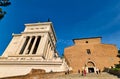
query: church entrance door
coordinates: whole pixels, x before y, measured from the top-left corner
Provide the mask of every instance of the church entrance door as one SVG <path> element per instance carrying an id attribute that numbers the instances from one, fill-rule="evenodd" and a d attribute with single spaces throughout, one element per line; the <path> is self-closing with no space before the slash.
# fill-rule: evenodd
<path id="1" fill-rule="evenodd" d="M 90 60 L 87 64 L 87 72 L 90 73 L 95 73 L 95 68 L 96 68 L 94 63 L 91 61 Z"/>
<path id="2" fill-rule="evenodd" d="M 89 66 L 88 71 L 90 73 L 94 73 L 94 68 L 90 68 Z"/>

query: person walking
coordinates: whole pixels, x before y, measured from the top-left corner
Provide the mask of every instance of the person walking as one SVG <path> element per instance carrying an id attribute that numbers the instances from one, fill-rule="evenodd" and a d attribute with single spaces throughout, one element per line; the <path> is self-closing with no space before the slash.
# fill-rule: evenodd
<path id="1" fill-rule="evenodd" d="M 86 76 L 86 71 L 85 68 L 83 74 L 84 72 L 84 76 Z"/>
<path id="2" fill-rule="evenodd" d="M 82 71 L 82 76 L 84 76 L 83 69 Z"/>
<path id="3" fill-rule="evenodd" d="M 101 74 L 101 70 L 99 68 L 99 74 Z"/>
<path id="4" fill-rule="evenodd" d="M 97 68 L 96 70 L 96 74 L 98 74 L 99 73 L 99 69 Z"/>
<path id="5" fill-rule="evenodd" d="M 78 74 L 80 74 L 80 69 L 78 69 Z"/>

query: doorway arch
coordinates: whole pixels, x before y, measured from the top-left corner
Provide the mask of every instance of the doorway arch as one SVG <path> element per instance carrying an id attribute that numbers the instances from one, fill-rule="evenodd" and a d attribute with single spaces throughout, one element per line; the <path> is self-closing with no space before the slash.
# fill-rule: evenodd
<path id="1" fill-rule="evenodd" d="M 86 65 L 87 71 L 89 73 L 95 73 L 96 69 L 95 65 L 92 61 L 88 61 Z"/>

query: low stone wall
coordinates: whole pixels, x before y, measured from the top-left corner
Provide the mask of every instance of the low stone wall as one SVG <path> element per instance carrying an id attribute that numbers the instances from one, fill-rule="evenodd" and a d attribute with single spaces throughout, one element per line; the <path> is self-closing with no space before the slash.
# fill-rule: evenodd
<path id="1" fill-rule="evenodd" d="M 42 79 L 43 75 L 44 77 L 45 71 L 46 70 L 38 69 L 32 69 L 28 74 L 24 75 L 17 76 L 9 77 L 1 78 L 4 79 L 37 79 L 35 78 L 39 79 L 37 77 L 41 78 Z"/>
<path id="2" fill-rule="evenodd" d="M 24 75 L 16 76 L 8 77 L 0 78 L 1 79 L 48 79 L 53 78 L 53 79 L 60 75 L 63 75 L 65 73 L 63 72 L 54 72 L 46 73 L 45 70 L 39 69 L 32 69 L 28 74 Z"/>

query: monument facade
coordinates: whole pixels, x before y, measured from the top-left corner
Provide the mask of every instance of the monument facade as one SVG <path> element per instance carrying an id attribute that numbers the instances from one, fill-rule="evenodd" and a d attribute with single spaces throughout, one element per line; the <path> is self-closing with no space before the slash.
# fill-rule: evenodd
<path id="1" fill-rule="evenodd" d="M 30 69 L 43 69 L 47 72 L 60 72 L 65 71 L 69 68 L 68 67 L 65 61 L 61 59 L 58 55 L 58 52 L 56 50 L 56 41 L 57 41 L 54 29 L 52 23 L 53 22 L 42 22 L 38 23 L 33 23 L 25 24 L 25 30 L 19 34 L 13 34 L 12 33 L 13 37 L 11 41 L 1 57 L 0 58 L 0 77 L 14 76 L 19 75 L 23 75 L 28 73 L 32 70 Z"/>
<path id="2" fill-rule="evenodd" d="M 96 70 L 100 69 L 99 70 L 103 71 L 105 67 L 110 68 L 110 67 L 114 67 L 114 65 L 119 63 L 120 60 L 119 59 L 117 56 L 118 54 L 118 50 L 116 46 L 111 44 L 102 44 L 101 41 L 101 37 L 93 37 L 91 38 L 85 38 L 77 39 L 73 39 L 74 45 L 66 48 L 64 50 L 64 55 L 67 62 L 69 66 L 71 66 L 73 70 L 73 72 L 78 72 L 78 70 L 83 71 L 81 70 L 85 70 L 88 72 L 86 73 L 93 72 L 94 72 L 95 74 Z"/>

